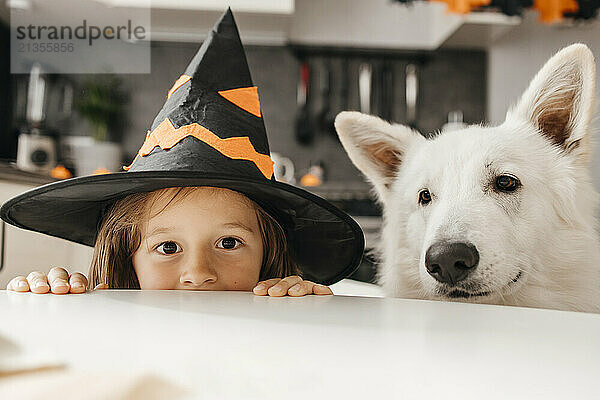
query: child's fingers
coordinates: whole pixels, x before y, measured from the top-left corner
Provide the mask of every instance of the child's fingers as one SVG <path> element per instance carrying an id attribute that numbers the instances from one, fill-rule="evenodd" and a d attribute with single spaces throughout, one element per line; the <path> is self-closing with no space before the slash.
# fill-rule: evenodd
<path id="1" fill-rule="evenodd" d="M 47 278 L 50 283 L 55 280 L 58 279 L 65 280 L 63 281 L 68 281 L 69 275 L 67 271 L 64 268 L 60 267 L 55 267 L 51 268 L 47 275 Z"/>
<path id="2" fill-rule="evenodd" d="M 268 290 L 268 295 L 274 297 L 278 297 L 285 296 L 290 288 L 291 287 L 302 281 L 302 279 L 298 276 L 294 275 L 282 279 Z"/>
<path id="3" fill-rule="evenodd" d="M 17 276 L 11 280 L 7 286 L 7 290 L 11 291 L 22 292 L 28 292 L 29 290 L 29 285 L 25 277 L 23 276 Z"/>
<path id="4" fill-rule="evenodd" d="M 313 290 L 314 283 L 309 281 L 302 281 L 298 283 L 289 288 L 288 293 L 290 296 L 294 297 L 298 297 L 307 295 L 312 294 Z"/>
<path id="5" fill-rule="evenodd" d="M 69 275 L 67 271 L 63 268 L 57 267 L 53 267 L 48 273 L 47 278 L 50 288 L 51 292 L 55 294 L 65 294 L 69 292 L 70 288 L 69 279 Z"/>
<path id="6" fill-rule="evenodd" d="M 70 288 L 70 292 L 73 293 L 85 293 L 88 282 L 87 278 L 82 274 L 80 273 L 73 273 L 70 278 L 69 280 Z"/>
<path id="7" fill-rule="evenodd" d="M 96 290 L 102 290 L 107 289 L 109 288 L 108 284 L 104 283 L 103 283 L 96 285 L 97 286 L 93 289 Z"/>
<path id="8" fill-rule="evenodd" d="M 26 279 L 30 288 L 31 292 L 40 294 L 46 293 L 51 289 L 48 283 L 46 274 L 39 271 L 34 271 L 29 274 Z"/>
<path id="9" fill-rule="evenodd" d="M 253 290 L 254 295 L 264 296 L 268 294 L 268 290 L 273 286 L 278 283 L 281 279 L 279 278 L 275 278 L 271 279 L 259 282 Z"/>
<path id="10" fill-rule="evenodd" d="M 301 277 L 297 276 L 290 276 L 282 279 L 276 278 L 260 282 L 257 285 L 253 290 L 254 294 L 263 296 L 268 295 L 274 297 L 280 297 L 288 294 L 291 296 L 298 297 L 312 294 L 325 295 L 332 294 L 331 290 L 328 287 L 308 281 L 303 281 Z"/>
<path id="11" fill-rule="evenodd" d="M 333 295 L 333 293 L 331 289 L 327 286 L 319 284 L 314 284 L 312 288 L 312 293 L 316 295 Z"/>
<path id="12" fill-rule="evenodd" d="M 329 295 L 333 294 L 330 288 L 326 286 L 309 281 L 303 281 L 291 287 L 288 291 L 288 295 L 295 297 L 303 296 L 312 294 L 319 295 Z"/>

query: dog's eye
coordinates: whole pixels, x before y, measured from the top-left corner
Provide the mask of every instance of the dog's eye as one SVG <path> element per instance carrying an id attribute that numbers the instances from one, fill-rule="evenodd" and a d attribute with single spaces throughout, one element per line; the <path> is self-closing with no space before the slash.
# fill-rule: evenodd
<path id="1" fill-rule="evenodd" d="M 520 185 L 520 181 L 516 178 L 512 176 L 508 175 L 501 175 L 496 178 L 495 185 L 498 190 L 506 192 L 512 192 L 516 190 Z"/>
<path id="2" fill-rule="evenodd" d="M 431 202 L 431 196 L 428 190 L 427 189 L 423 189 L 425 190 L 420 191 L 419 196 L 419 202 L 421 205 L 425 205 Z"/>

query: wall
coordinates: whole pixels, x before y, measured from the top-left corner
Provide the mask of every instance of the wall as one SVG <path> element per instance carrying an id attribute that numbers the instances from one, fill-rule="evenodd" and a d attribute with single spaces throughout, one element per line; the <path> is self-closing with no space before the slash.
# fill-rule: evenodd
<path id="1" fill-rule="evenodd" d="M 596 57 L 597 63 L 600 58 L 600 21 L 575 27 L 561 27 L 545 25 L 537 21 L 537 13 L 529 11 L 521 25 L 515 28 L 501 38 L 490 47 L 488 53 L 488 115 L 491 122 L 495 124 L 502 122 L 509 106 L 517 100 L 535 74 L 550 56 L 562 48 L 576 42 L 582 42 L 589 46 Z M 596 101 L 596 117 L 593 122 L 593 131 L 596 135 L 595 155 L 600 154 L 600 120 L 598 111 L 600 102 Z M 592 172 L 596 186 L 600 189 L 600 160 L 597 155 L 592 164 Z M 597 66 L 597 72 L 596 97 L 600 96 L 600 67 Z"/>

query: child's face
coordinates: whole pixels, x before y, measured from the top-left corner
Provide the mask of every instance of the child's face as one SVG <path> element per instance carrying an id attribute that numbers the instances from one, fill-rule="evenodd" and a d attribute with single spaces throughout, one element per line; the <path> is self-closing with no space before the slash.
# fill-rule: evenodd
<path id="1" fill-rule="evenodd" d="M 133 254 L 133 264 L 141 289 L 237 290 L 251 291 L 258 281 L 263 257 L 263 245 L 256 212 L 247 198 L 236 192 L 225 189 L 201 187 L 181 198 L 176 198 L 169 204 L 172 196 L 163 196 L 155 201 L 150 210 L 150 220 L 142 228 L 142 239 L 139 249 Z"/>

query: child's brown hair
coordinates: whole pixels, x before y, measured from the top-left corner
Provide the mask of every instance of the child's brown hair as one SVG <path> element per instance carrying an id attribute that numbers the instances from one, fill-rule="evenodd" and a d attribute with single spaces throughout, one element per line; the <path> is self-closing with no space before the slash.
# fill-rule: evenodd
<path id="1" fill-rule="evenodd" d="M 99 284 L 107 284 L 109 288 L 140 289 L 139 283 L 132 262 L 133 256 L 141 244 L 144 226 L 150 217 L 149 212 L 152 202 L 163 196 L 171 196 L 164 208 L 176 199 L 185 197 L 197 187 L 164 188 L 153 192 L 136 193 L 117 201 L 109 207 L 101 223 L 95 243 L 93 256 L 89 274 L 89 288 L 93 289 Z M 283 229 L 278 222 L 254 202 L 248 199 L 249 204 L 255 209 L 263 244 L 263 256 L 259 280 L 262 280 L 299 274 L 299 269 L 293 258 Z"/>

